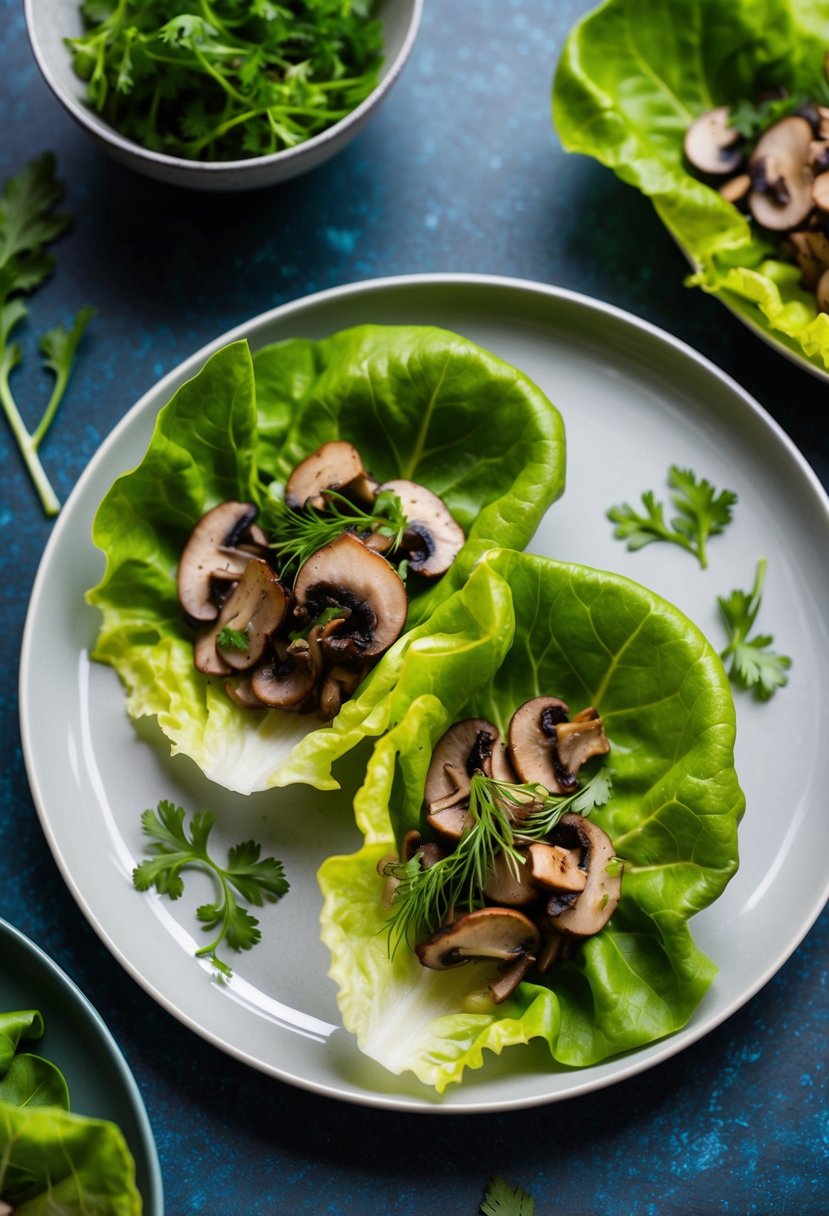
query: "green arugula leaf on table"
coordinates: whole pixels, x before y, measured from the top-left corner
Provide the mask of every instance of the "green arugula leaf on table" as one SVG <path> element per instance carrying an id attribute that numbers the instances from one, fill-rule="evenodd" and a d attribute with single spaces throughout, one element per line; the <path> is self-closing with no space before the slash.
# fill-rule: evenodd
<path id="1" fill-rule="evenodd" d="M 707 548 L 709 538 L 722 533 L 732 518 L 732 511 L 738 496 L 730 490 L 717 491 L 705 478 L 698 479 L 692 470 L 672 465 L 668 474 L 668 484 L 672 490 L 671 501 L 678 514 L 666 523 L 664 504 L 656 499 L 655 491 L 647 490 L 641 496 L 645 515 L 626 503 L 609 508 L 607 518 L 615 524 L 614 537 L 626 541 L 628 550 L 635 551 L 655 541 L 673 543 L 694 555 L 703 569 L 708 565 Z"/>
<path id="2" fill-rule="evenodd" d="M 498 1175 L 493 1175 L 488 1182 L 484 1198 L 480 1208 L 481 1216 L 534 1216 L 535 1208 L 534 1201 L 531 1195 L 519 1187 L 514 1187 Z"/>
<path id="3" fill-rule="evenodd" d="M 749 637 L 760 609 L 766 568 L 766 559 L 759 559 L 755 579 L 751 592 L 735 589 L 728 596 L 717 598 L 722 620 L 729 638 L 728 644 L 721 653 L 722 660 L 728 665 L 729 677 L 739 687 L 752 691 L 755 698 L 762 701 L 768 701 L 778 688 L 785 686 L 788 681 L 787 672 L 792 664 L 792 658 L 769 650 L 775 638 L 769 634 L 759 634 Z"/>
<path id="4" fill-rule="evenodd" d="M 62 196 L 62 188 L 55 178 L 55 158 L 48 153 L 30 162 L 16 177 L 6 182 L 0 201 L 0 401 L 46 514 L 58 514 L 60 504 L 40 461 L 38 449 L 54 418 L 65 392 L 79 343 L 94 312 L 91 308 L 81 308 L 68 331 L 59 325 L 41 336 L 39 347 L 44 367 L 54 375 L 53 389 L 36 429 L 29 433 L 11 389 L 10 376 L 23 358 L 22 348 L 11 336 L 30 313 L 20 296 L 34 292 L 54 270 L 54 260 L 44 248 L 63 234 L 69 226 L 69 217 L 53 210 Z"/>
<path id="5" fill-rule="evenodd" d="M 226 867 L 222 867 L 208 853 L 208 839 L 215 820 L 214 812 L 205 810 L 193 814 L 188 835 L 184 809 L 166 800 L 161 800 L 156 811 L 149 809 L 142 814 L 143 831 L 154 840 L 148 847 L 154 856 L 143 861 L 133 872 L 133 884 L 141 892 L 154 886 L 159 893 L 175 900 L 184 893 L 184 884 L 181 872 L 184 868 L 202 869 L 214 878 L 218 888 L 218 900 L 201 905 L 195 913 L 206 931 L 219 930 L 214 939 L 196 952 L 197 957 L 208 957 L 220 976 L 230 979 L 233 970 L 215 953 L 223 941 L 237 951 L 249 950 L 262 939 L 258 920 L 245 908 L 239 905 L 236 894 L 259 908 L 267 901 L 276 903 L 289 889 L 282 864 L 274 858 L 260 858 L 261 846 L 253 841 L 245 841 L 229 849 Z"/>

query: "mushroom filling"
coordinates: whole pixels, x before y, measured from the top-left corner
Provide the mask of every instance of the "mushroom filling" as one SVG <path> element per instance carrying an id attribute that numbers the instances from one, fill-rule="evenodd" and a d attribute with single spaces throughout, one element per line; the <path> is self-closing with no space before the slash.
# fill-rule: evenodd
<path id="1" fill-rule="evenodd" d="M 178 569 L 178 596 L 187 623 L 197 631 L 194 646 L 194 666 L 208 677 L 225 677 L 225 689 L 235 704 L 248 709 L 278 708 L 332 719 L 372 666 L 402 633 L 409 608 L 405 580 L 409 570 L 424 578 L 438 578 L 448 569 L 466 539 L 441 499 L 425 488 L 407 480 L 380 484 L 365 468 L 357 448 L 343 440 L 325 444 L 297 465 L 286 482 L 284 499 L 266 499 L 261 526 L 255 504 L 227 501 L 212 508 L 195 525 L 182 552 Z"/>
<path id="2" fill-rule="evenodd" d="M 600 767 L 584 780 L 581 770 L 586 761 L 610 752 L 602 718 L 592 706 L 570 717 L 569 707 L 557 697 L 540 696 L 522 704 L 513 714 L 504 740 L 495 725 L 483 719 L 467 719 L 453 725 L 436 744 L 425 782 L 421 829 L 406 833 L 399 858 L 385 858 L 378 868 L 387 881 L 391 910 L 390 933 L 393 941 L 407 940 L 425 967 L 442 970 L 474 960 L 493 960 L 497 968 L 483 993 L 473 994 L 479 1006 L 507 999 L 531 969 L 542 976 L 556 960 L 569 959 L 582 941 L 605 928 L 620 899 L 622 865 L 606 832 L 588 817 L 610 794 L 609 772 Z"/>
<path id="3" fill-rule="evenodd" d="M 720 106 L 699 116 L 685 134 L 684 157 L 695 175 L 719 191 L 727 200 L 746 212 L 768 236 L 777 240 L 780 254 L 800 267 L 803 288 L 814 293 L 818 311 L 829 312 L 829 107 L 807 99 L 790 97 L 782 89 L 752 105 Z"/>

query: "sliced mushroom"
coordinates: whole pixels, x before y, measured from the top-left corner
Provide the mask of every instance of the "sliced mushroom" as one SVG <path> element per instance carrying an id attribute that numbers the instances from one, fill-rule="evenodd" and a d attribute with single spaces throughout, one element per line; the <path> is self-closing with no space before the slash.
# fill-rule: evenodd
<path id="1" fill-rule="evenodd" d="M 806 119 L 798 115 L 788 115 L 768 128 L 757 141 L 749 166 L 752 179 L 752 188 L 748 200 L 751 213 L 760 225 L 768 229 L 778 231 L 793 229 L 807 218 L 813 206 L 812 191 L 814 176 L 809 163 L 810 146 L 813 138 L 812 128 Z"/>
<path id="2" fill-rule="evenodd" d="M 511 996 L 523 979 L 527 972 L 533 964 L 534 960 L 532 956 L 528 954 L 519 957 L 488 984 L 493 999 L 496 1004 L 502 1003 Z"/>
<path id="3" fill-rule="evenodd" d="M 829 172 L 821 172 L 814 180 L 812 191 L 812 199 L 815 206 L 822 212 L 829 212 Z"/>
<path id="4" fill-rule="evenodd" d="M 216 620 L 220 610 L 213 593 L 213 580 L 232 584 L 238 580 L 253 555 L 264 555 L 266 542 L 264 534 L 254 523 L 257 511 L 253 504 L 228 500 L 209 510 L 194 527 L 180 557 L 177 579 L 179 601 L 187 617 L 194 623 L 206 623 Z"/>
<path id="5" fill-rule="evenodd" d="M 274 571 L 263 559 L 250 557 L 233 591 L 224 604 L 216 621 L 202 630 L 197 636 L 194 651 L 195 667 L 206 674 L 228 674 L 233 671 L 246 670 L 259 662 L 270 638 L 279 628 L 286 615 L 288 600 L 287 594 Z M 244 637 L 247 646 L 220 645 L 219 640 L 224 629 L 231 629 Z"/>
<path id="6" fill-rule="evenodd" d="M 502 851 L 497 854 L 490 866 L 483 892 L 485 899 L 491 904 L 510 907 L 527 907 L 539 901 L 540 895 L 539 888 L 532 882 L 532 872 L 527 861 L 527 849 L 519 849 L 524 861 L 519 861 Z"/>
<path id="7" fill-rule="evenodd" d="M 326 443 L 299 463 L 288 478 L 285 488 L 285 503 L 295 509 L 307 507 L 322 509 L 325 505 L 325 490 L 342 491 L 348 484 L 365 475 L 361 456 L 353 445 L 343 440 L 334 440 Z"/>
<path id="8" fill-rule="evenodd" d="M 707 175 L 722 175 L 734 173 L 743 158 L 743 151 L 740 134 L 730 123 L 730 112 L 727 106 L 720 106 L 700 115 L 687 130 L 684 142 L 684 152 L 689 163 L 700 172 Z"/>
<path id="9" fill-rule="evenodd" d="M 403 631 L 408 610 L 408 600 L 404 584 L 394 569 L 379 555 L 371 551 L 350 533 L 345 533 L 313 554 L 301 567 L 294 586 L 298 619 L 313 620 L 332 607 L 347 609 L 348 615 L 335 630 L 319 640 L 325 657 L 333 662 L 372 659 L 384 653 Z"/>
<path id="10" fill-rule="evenodd" d="M 817 230 L 806 230 L 789 233 L 785 243 L 785 248 L 795 260 L 801 271 L 803 286 L 811 290 L 815 289 L 821 276 L 829 266 L 829 240 L 824 233 Z"/>
<path id="11" fill-rule="evenodd" d="M 304 639 L 298 639 L 288 644 L 281 642 L 275 646 L 272 657 L 257 667 L 251 677 L 251 686 L 255 695 L 266 705 L 287 710 L 296 710 L 303 707 L 314 692 L 318 676 L 318 668 L 312 650 Z"/>
<path id="12" fill-rule="evenodd" d="M 450 805 L 441 807 L 426 814 L 426 823 L 444 842 L 457 844 L 467 826 L 468 816 L 468 798 Z"/>
<path id="13" fill-rule="evenodd" d="M 242 708 L 254 710 L 263 710 L 267 707 L 254 693 L 249 675 L 236 680 L 226 680 L 224 685 L 225 690 L 232 701 Z"/>
<path id="14" fill-rule="evenodd" d="M 576 788 L 575 776 L 561 765 L 556 752 L 556 728 L 569 719 L 569 707 L 557 697 L 536 697 L 526 702 L 513 714 L 508 731 L 508 750 L 511 763 L 521 780 L 528 783 L 540 783 L 551 793 L 564 793 Z"/>
<path id="15" fill-rule="evenodd" d="M 560 763 L 568 773 L 576 775 L 587 760 L 595 756 L 607 754 L 610 750 L 610 745 L 605 735 L 603 719 L 596 717 L 588 720 L 576 720 L 559 724 L 556 729 L 556 749 Z"/>
<path id="16" fill-rule="evenodd" d="M 752 185 L 751 176 L 747 173 L 742 173 L 730 178 L 719 187 L 719 192 L 725 200 L 734 204 L 738 204 L 746 200 Z"/>
<path id="17" fill-rule="evenodd" d="M 416 946 L 416 952 L 422 964 L 433 969 L 444 970 L 467 962 L 473 959 L 492 959 L 511 962 L 524 955 L 535 956 L 541 941 L 539 929 L 529 918 L 516 909 L 493 907 L 467 912 L 449 925 L 438 930 L 430 938 Z"/>
<path id="18" fill-rule="evenodd" d="M 364 666 L 348 666 L 339 664 L 331 668 L 325 676 L 320 692 L 319 715 L 325 721 L 333 719 L 339 711 L 344 700 L 351 696 L 356 689 L 365 673 Z"/>
<path id="19" fill-rule="evenodd" d="M 816 286 L 815 292 L 817 307 L 822 312 L 829 312 L 829 268 L 822 275 Z"/>
<path id="20" fill-rule="evenodd" d="M 551 923 L 559 931 L 565 934 L 580 937 L 592 936 L 600 931 L 609 920 L 618 906 L 621 890 L 621 874 L 607 870 L 614 858 L 613 844 L 608 835 L 594 822 L 579 815 L 568 813 L 562 817 L 555 834 L 558 841 L 568 847 L 576 846 L 582 848 L 582 864 L 588 873 L 584 889 L 572 905 L 559 912 L 551 913 Z"/>
<path id="21" fill-rule="evenodd" d="M 587 879 L 587 871 L 580 866 L 580 853 L 573 849 L 541 842 L 535 842 L 527 849 L 527 868 L 531 882 L 539 887 L 577 893 L 584 890 Z"/>
<path id="22" fill-rule="evenodd" d="M 493 753 L 500 743 L 500 731 L 490 722 L 481 718 L 469 718 L 454 724 L 440 739 L 434 749 L 424 785 L 424 802 L 432 814 L 469 798 L 471 776 L 478 770 L 491 775 Z"/>
<path id="23" fill-rule="evenodd" d="M 465 542 L 465 535 L 441 499 L 427 488 L 409 480 L 399 479 L 385 482 L 379 488 L 379 492 L 390 491 L 398 496 L 407 522 L 407 529 L 402 543 L 407 553 L 409 570 L 428 578 L 436 578 L 446 573 Z"/>

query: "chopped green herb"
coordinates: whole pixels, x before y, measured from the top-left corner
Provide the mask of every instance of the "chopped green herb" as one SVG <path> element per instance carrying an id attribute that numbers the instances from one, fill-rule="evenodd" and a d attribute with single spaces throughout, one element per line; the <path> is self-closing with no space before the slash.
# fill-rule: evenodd
<path id="1" fill-rule="evenodd" d="M 86 30 L 80 37 L 65 39 L 77 75 L 86 82 L 86 103 L 122 134 L 148 148 L 184 158 L 217 161 L 269 155 L 299 144 L 343 119 L 365 99 L 377 85 L 382 57 L 382 25 L 373 16 L 375 0 L 285 0 L 198 0 L 189 13 L 173 0 L 86 0 L 81 6 Z"/>
<path id="2" fill-rule="evenodd" d="M 270 498 L 263 509 L 266 527 L 271 535 L 271 546 L 279 559 L 283 573 L 298 568 L 311 556 L 325 545 L 335 540 L 347 530 L 364 536 L 374 531 L 390 539 L 390 551 L 394 551 L 400 544 L 407 527 L 400 498 L 390 491 L 382 491 L 375 499 L 372 512 L 363 511 L 337 492 L 329 490 L 325 493 L 330 505 L 323 512 L 310 507 L 302 511 L 295 510 L 280 499 Z"/>
<path id="3" fill-rule="evenodd" d="M 627 503 L 612 507 L 607 513 L 607 518 L 616 525 L 613 536 L 626 541 L 628 550 L 635 551 L 655 541 L 663 541 L 675 544 L 694 555 L 702 568 L 707 568 L 707 544 L 710 537 L 722 533 L 732 517 L 732 510 L 738 496 L 730 490 L 717 491 L 706 479 L 698 480 L 691 470 L 674 465 L 669 470 L 668 483 L 672 491 L 670 499 L 678 514 L 667 523 L 664 516 L 664 504 L 656 500 L 654 491 L 648 489 L 641 497 L 646 514 L 641 514 Z"/>
<path id="4" fill-rule="evenodd" d="M 219 975 L 227 979 L 232 976 L 232 970 L 215 952 L 224 940 L 236 951 L 249 950 L 262 938 L 258 920 L 237 902 L 237 894 L 251 904 L 261 908 L 265 901 L 276 902 L 289 890 L 282 863 L 271 857 L 260 859 L 261 846 L 253 841 L 243 842 L 229 849 L 227 867 L 222 867 L 207 852 L 208 837 L 215 821 L 213 811 L 203 810 L 192 815 L 189 834 L 184 822 L 185 810 L 163 799 L 155 811 L 148 809 L 141 816 L 143 831 L 154 840 L 147 848 L 154 856 L 140 863 L 133 872 L 133 884 L 141 892 L 154 886 L 158 892 L 174 900 L 183 895 L 184 887 L 181 871 L 186 868 L 202 869 L 216 880 L 219 896 L 215 903 L 202 904 L 195 913 L 207 932 L 219 930 L 214 939 L 196 952 L 197 957 L 208 957 Z"/>
<path id="5" fill-rule="evenodd" d="M 542 840 L 568 811 L 588 815 L 593 808 L 605 804 L 610 794 L 611 782 L 607 770 L 599 769 L 580 789 L 569 795 L 552 795 L 541 785 L 503 782 L 476 772 L 472 777 L 467 815 L 468 825 L 454 850 L 424 870 L 417 854 L 407 862 L 389 862 L 383 871 L 398 880 L 393 902 L 393 915 L 389 925 L 390 943 L 394 950 L 403 940 L 411 944 L 424 932 L 434 932 L 444 921 L 451 908 L 475 909 L 483 906 L 483 891 L 494 857 L 502 851 L 519 866 L 526 861 L 515 844 L 516 832 L 524 840 Z M 525 810 L 530 801 L 540 804 L 530 815 L 522 814 L 518 829 L 513 812 Z"/>
<path id="6" fill-rule="evenodd" d="M 481 1216 L 534 1216 L 535 1209 L 532 1195 L 518 1187 L 514 1187 L 497 1174 L 490 1178 L 480 1209 Z"/>
<path id="7" fill-rule="evenodd" d="M 226 626 L 221 629 L 217 638 L 217 647 L 225 649 L 232 649 L 247 652 L 249 648 L 249 638 L 245 632 Z"/>
<path id="8" fill-rule="evenodd" d="M 10 386 L 10 375 L 22 360 L 22 348 L 11 338 L 15 329 L 30 313 L 20 296 L 33 292 L 54 271 L 54 259 L 45 252 L 46 246 L 62 235 L 69 226 L 69 217 L 54 210 L 62 195 L 62 188 L 55 177 L 55 158 L 48 153 L 33 160 L 17 176 L 7 180 L 0 198 L 0 401 L 46 514 L 52 516 L 58 514 L 60 503 L 40 461 L 38 449 L 53 420 L 64 395 L 79 344 L 93 312 L 90 308 L 80 309 L 68 331 L 59 325 L 41 336 L 39 347 L 44 367 L 55 376 L 52 392 L 36 428 L 30 433 L 24 422 Z"/>
<path id="9" fill-rule="evenodd" d="M 756 104 L 747 100 L 740 100 L 729 108 L 729 125 L 747 139 L 753 141 L 769 127 L 785 116 L 794 112 L 803 105 L 806 100 L 804 96 L 769 97 Z"/>
<path id="10" fill-rule="evenodd" d="M 793 665 L 790 657 L 773 652 L 769 648 L 775 639 L 770 634 L 757 634 L 754 638 L 749 637 L 760 608 L 766 568 L 766 559 L 759 559 L 757 566 L 755 580 L 751 591 L 733 590 L 728 597 L 717 597 L 722 620 L 729 638 L 728 645 L 720 654 L 727 666 L 729 677 L 736 686 L 752 691 L 755 698 L 762 701 L 768 701 L 777 689 L 786 685 L 788 681 L 787 671 Z"/>

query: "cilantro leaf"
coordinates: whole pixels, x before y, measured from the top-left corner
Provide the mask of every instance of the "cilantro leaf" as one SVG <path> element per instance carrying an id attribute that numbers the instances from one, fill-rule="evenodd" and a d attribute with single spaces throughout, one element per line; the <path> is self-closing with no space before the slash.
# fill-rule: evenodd
<path id="1" fill-rule="evenodd" d="M 249 638 L 245 632 L 226 626 L 219 631 L 216 644 L 219 648 L 230 649 L 235 649 L 244 652 L 249 651 Z"/>
<path id="2" fill-rule="evenodd" d="M 187 829 L 184 808 L 162 799 L 155 810 L 147 809 L 141 816 L 142 829 L 153 841 L 147 847 L 152 856 L 141 862 L 133 871 L 133 884 L 138 891 L 146 891 L 154 887 L 161 894 L 175 900 L 183 894 L 184 884 L 180 871 L 186 867 L 200 869 L 213 877 L 217 886 L 217 900 L 198 906 L 196 916 L 206 932 L 216 932 L 213 941 L 196 951 L 197 957 L 208 956 L 220 978 L 231 979 L 233 970 L 216 953 L 223 940 L 236 951 L 249 950 L 262 939 L 258 919 L 237 902 L 236 894 L 256 906 L 279 900 L 289 889 L 282 864 L 274 858 L 260 858 L 261 845 L 251 840 L 229 848 L 226 867 L 221 866 L 208 853 L 208 839 L 216 817 L 210 809 L 194 813 Z"/>
<path id="3" fill-rule="evenodd" d="M 749 637 L 760 608 L 767 561 L 763 557 L 758 561 L 754 584 L 750 592 L 735 589 L 728 596 L 716 598 L 729 641 L 720 656 L 727 665 L 729 677 L 736 686 L 753 692 L 754 697 L 761 701 L 768 701 L 777 689 L 786 685 L 788 681 L 787 673 L 792 664 L 792 659 L 769 649 L 775 639 L 769 634 L 759 634 Z"/>
<path id="4" fill-rule="evenodd" d="M 35 430 L 28 432 L 11 389 L 10 374 L 23 358 L 19 344 L 12 341 L 12 335 L 29 313 L 19 296 L 33 292 L 54 270 L 54 260 L 44 248 L 64 233 L 69 223 L 68 217 L 53 210 L 62 196 L 62 187 L 55 179 L 55 157 L 48 153 L 33 160 L 16 176 L 7 181 L 0 196 L 0 402 L 46 514 L 56 515 L 61 506 L 39 459 L 38 448 L 52 422 L 66 388 L 79 343 L 92 314 L 92 309 L 81 309 L 68 331 L 59 326 L 42 336 L 40 346 L 45 368 L 54 374 L 55 381 L 50 398 Z"/>
<path id="5" fill-rule="evenodd" d="M 614 537 L 626 541 L 628 550 L 635 551 L 657 540 L 672 543 L 686 550 L 696 557 L 702 568 L 708 567 L 707 548 L 709 538 L 722 533 L 731 520 L 733 507 L 737 501 L 737 495 L 729 490 L 718 491 L 705 479 L 698 479 L 692 470 L 673 465 L 668 472 L 668 484 L 671 490 L 670 500 L 677 513 L 668 523 L 665 518 L 665 505 L 657 500 L 654 491 L 648 490 L 641 495 L 644 514 L 625 503 L 609 508 L 607 518 L 615 524 Z"/>
<path id="6" fill-rule="evenodd" d="M 533 1197 L 519 1187 L 514 1187 L 497 1174 L 490 1178 L 480 1209 L 481 1216 L 534 1216 L 535 1209 Z"/>

